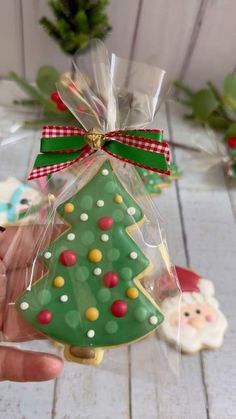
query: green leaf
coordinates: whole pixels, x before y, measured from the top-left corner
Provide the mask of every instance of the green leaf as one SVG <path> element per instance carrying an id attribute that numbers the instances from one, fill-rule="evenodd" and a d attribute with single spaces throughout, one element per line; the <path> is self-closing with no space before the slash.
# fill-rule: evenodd
<path id="1" fill-rule="evenodd" d="M 59 79 L 60 75 L 59 73 L 54 67 L 45 65 L 40 67 L 37 73 L 36 81 L 37 85 L 42 92 L 47 94 L 49 95 L 52 91 L 56 89 L 56 84 Z"/>
<path id="2" fill-rule="evenodd" d="M 236 134 L 236 123 L 233 123 L 233 125 L 232 123 L 226 131 L 225 134 L 225 139 L 229 138 L 227 137 L 235 136 Z"/>
<path id="3" fill-rule="evenodd" d="M 235 111 L 236 111 L 236 99 L 235 99 L 231 96 L 224 96 L 222 97 L 224 102 L 224 103 Z"/>
<path id="4" fill-rule="evenodd" d="M 224 81 L 224 96 L 226 96 L 233 97 L 235 100 L 236 98 L 236 75 L 232 73 L 227 75 Z"/>
<path id="5" fill-rule="evenodd" d="M 208 121 L 209 125 L 213 128 L 217 130 L 223 130 L 227 129 L 229 125 L 229 121 L 226 119 L 224 117 L 212 114 L 212 115 L 209 116 Z"/>
<path id="6" fill-rule="evenodd" d="M 213 94 L 209 89 L 202 89 L 197 92 L 193 95 L 192 102 L 193 110 L 195 114 L 196 118 L 203 122 L 207 121 L 207 120 L 213 111 L 218 107 L 218 103 Z"/>

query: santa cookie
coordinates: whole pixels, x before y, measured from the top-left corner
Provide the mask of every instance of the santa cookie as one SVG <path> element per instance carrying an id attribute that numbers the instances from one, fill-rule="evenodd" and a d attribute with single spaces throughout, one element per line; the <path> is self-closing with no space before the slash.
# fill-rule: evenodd
<path id="1" fill-rule="evenodd" d="M 19 180 L 13 177 L 9 177 L 4 181 L 0 182 L 0 225 L 16 224 L 22 219 L 26 217 L 28 218 L 29 213 L 29 209 L 32 208 L 32 204 L 36 208 L 42 200 L 42 194 L 25 183 L 20 182 Z M 32 211 L 30 216 L 32 219 L 32 214 L 36 212 Z"/>
<path id="2" fill-rule="evenodd" d="M 178 277 L 180 286 L 182 293 L 181 297 L 177 296 L 172 298 L 170 297 L 166 298 L 161 305 L 161 307 L 165 315 L 165 322 L 161 328 L 162 335 L 171 343 L 175 345 L 179 344 L 183 352 L 190 353 L 196 352 L 205 348 L 213 349 L 218 348 L 222 345 L 225 331 L 227 327 L 227 321 L 223 313 L 220 311 L 218 302 L 214 295 L 214 287 L 212 282 L 203 278 L 196 273 L 186 268 L 176 266 L 176 270 Z"/>
<path id="3" fill-rule="evenodd" d="M 155 330 L 163 322 L 163 316 L 158 306 L 141 285 L 140 280 L 151 268 L 150 261 L 129 234 L 143 220 L 144 215 L 138 204 L 128 193 L 114 172 L 109 160 L 107 160 L 85 186 L 57 208 L 57 212 L 68 225 L 68 229 L 46 248 L 42 252 L 42 258 L 48 269 L 46 274 L 23 293 L 16 302 L 17 309 L 31 325 L 54 340 L 65 344 L 65 357 L 82 363 L 97 364 L 101 361 L 104 348 L 127 344 L 142 338 Z"/>

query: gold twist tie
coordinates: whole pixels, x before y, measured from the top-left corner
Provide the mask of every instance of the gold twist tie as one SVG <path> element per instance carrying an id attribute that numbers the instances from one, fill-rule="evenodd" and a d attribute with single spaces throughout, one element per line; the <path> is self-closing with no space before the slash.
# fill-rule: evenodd
<path id="1" fill-rule="evenodd" d="M 85 136 L 85 142 L 93 149 L 97 150 L 101 148 L 104 145 L 105 141 L 105 136 L 103 132 L 98 128 L 93 128 L 89 130 Z"/>

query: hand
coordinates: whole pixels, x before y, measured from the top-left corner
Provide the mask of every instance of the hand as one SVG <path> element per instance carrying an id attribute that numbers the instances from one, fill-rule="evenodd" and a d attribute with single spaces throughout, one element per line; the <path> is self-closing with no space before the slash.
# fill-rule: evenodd
<path id="1" fill-rule="evenodd" d="M 28 325 L 15 308 L 14 303 L 16 299 L 26 288 L 29 282 L 29 275 L 32 268 L 32 263 L 39 249 L 44 247 L 62 232 L 65 226 L 59 225 L 55 228 L 49 227 L 45 232 L 45 226 L 34 225 L 36 226 L 8 227 L 4 232 L 0 232 L 0 332 L 2 335 L 2 340 L 10 342 L 19 342 L 37 339 L 43 339 L 44 336 Z M 0 380 L 23 381 L 42 381 L 51 379 L 56 377 L 61 373 L 63 366 L 63 361 L 60 357 L 40 352 L 35 352 L 23 350 L 7 346 L 0 346 Z M 45 267 L 38 263 L 34 267 L 34 281 L 47 271 Z"/>

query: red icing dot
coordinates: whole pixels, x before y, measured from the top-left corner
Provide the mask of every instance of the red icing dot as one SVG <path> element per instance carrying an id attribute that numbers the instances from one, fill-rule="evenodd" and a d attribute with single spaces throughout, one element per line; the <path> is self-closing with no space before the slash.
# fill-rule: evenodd
<path id="1" fill-rule="evenodd" d="M 103 284 L 108 287 L 110 288 L 114 287 L 118 284 L 119 280 L 118 274 L 116 272 L 112 272 L 112 271 L 110 272 L 106 272 L 104 276 L 103 277 Z"/>
<path id="2" fill-rule="evenodd" d="M 115 300 L 111 306 L 111 310 L 113 315 L 117 317 L 121 317 L 125 316 L 128 310 L 128 307 L 127 303 L 123 300 Z"/>
<path id="3" fill-rule="evenodd" d="M 52 314 L 50 310 L 46 309 L 45 310 L 41 310 L 38 314 L 37 318 L 38 322 L 42 324 L 46 324 L 50 323 L 50 322 L 52 318 Z"/>
<path id="4" fill-rule="evenodd" d="M 59 258 L 61 263 L 66 266 L 70 266 L 76 264 L 77 260 L 77 256 L 75 252 L 71 249 L 67 249 L 60 254 Z"/>
<path id="5" fill-rule="evenodd" d="M 112 228 L 113 222 L 113 218 L 109 216 L 104 216 L 106 217 L 101 217 L 98 221 L 98 226 L 103 230 L 108 230 Z"/>

